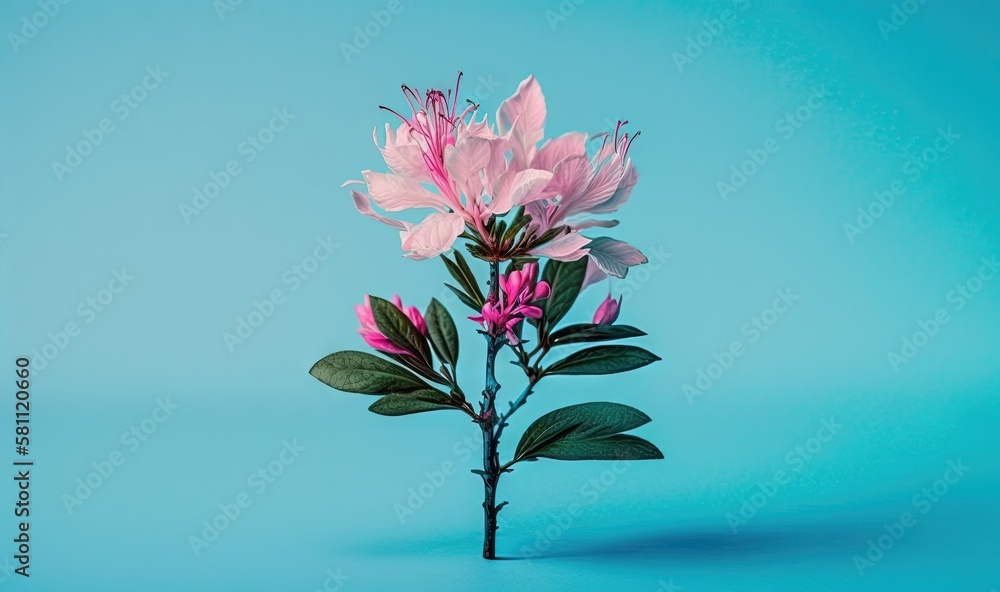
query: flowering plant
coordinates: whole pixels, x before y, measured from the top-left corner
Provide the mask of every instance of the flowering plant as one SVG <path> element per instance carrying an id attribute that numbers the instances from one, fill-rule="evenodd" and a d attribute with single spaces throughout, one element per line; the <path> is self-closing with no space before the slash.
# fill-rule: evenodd
<path id="1" fill-rule="evenodd" d="M 506 502 L 496 503 L 498 480 L 518 463 L 545 458 L 563 460 L 632 460 L 664 458 L 649 441 L 624 433 L 651 421 L 647 414 L 626 405 L 604 402 L 571 405 L 543 415 L 525 429 L 510 460 L 501 464 L 498 445 L 511 416 L 522 407 L 543 378 L 561 375 L 603 375 L 638 369 L 660 359 L 637 345 L 588 345 L 548 364 L 541 363 L 550 352 L 566 351 L 568 346 L 612 341 L 646 335 L 636 327 L 616 324 L 623 303 L 608 296 L 594 313 L 592 323 L 558 326 L 585 287 L 608 276 L 623 278 L 631 267 L 648 261 L 635 247 L 614 238 L 584 236 L 583 230 L 615 227 L 619 222 L 598 217 L 616 212 L 628 199 L 639 176 L 628 155 L 634 136 L 624 132 L 620 121 L 613 134 L 601 134 L 590 151 L 586 133 L 568 133 L 543 143 L 546 103 L 537 80 L 531 75 L 499 108 L 494 125 L 477 117 L 479 106 L 471 102 L 459 112 L 459 85 L 452 91 L 428 90 L 423 96 L 414 88 L 402 86 L 410 114 L 385 108 L 401 120 L 396 128 L 386 124 L 384 145 L 374 138 L 390 172 L 363 171 L 364 180 L 344 183 L 364 185 L 367 191 L 351 190 L 357 211 L 399 230 L 404 255 L 417 260 L 440 256 L 455 283 L 445 285 L 468 307 L 486 340 L 485 385 L 475 407 L 458 382 L 459 335 L 453 316 L 434 298 L 424 311 L 404 306 L 399 296 L 390 301 L 368 295 L 356 308 L 362 339 L 385 357 L 354 351 L 336 352 L 318 361 L 309 372 L 323 383 L 341 391 L 380 396 L 368 409 L 381 415 L 395 416 L 440 410 L 460 410 L 482 429 L 483 467 L 474 471 L 485 483 L 483 557 L 494 559 L 497 515 Z M 505 411 L 497 410 L 496 358 L 507 348 L 526 378 L 526 385 Z M 485 293 L 467 259 L 457 249 L 447 256 L 460 238 L 471 256 L 489 265 Z M 431 211 L 417 224 L 383 215 L 376 208 L 388 213 L 422 209 Z M 531 339 L 525 337 L 526 324 L 533 328 Z"/>

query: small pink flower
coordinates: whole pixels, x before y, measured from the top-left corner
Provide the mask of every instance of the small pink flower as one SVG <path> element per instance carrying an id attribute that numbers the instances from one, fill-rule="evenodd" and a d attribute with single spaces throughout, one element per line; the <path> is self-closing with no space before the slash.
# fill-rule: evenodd
<path id="1" fill-rule="evenodd" d="M 595 313 L 593 319 L 593 324 L 613 324 L 619 316 L 622 297 L 615 301 L 609 293 L 605 300 L 600 304 Z"/>
<path id="2" fill-rule="evenodd" d="M 482 325 L 492 336 L 506 335 L 510 345 L 517 345 L 519 341 L 514 331 L 517 325 L 525 318 L 540 318 L 543 314 L 541 309 L 533 303 L 550 296 L 550 287 L 546 281 L 537 282 L 538 264 L 533 262 L 524 265 L 522 269 L 513 271 L 506 275 L 501 275 L 499 279 L 499 294 L 497 299 L 490 299 L 484 304 L 481 315 L 468 317 Z"/>
<path id="3" fill-rule="evenodd" d="M 358 332 L 366 343 L 373 348 L 384 353 L 403 355 L 408 355 L 412 353 L 391 341 L 378 330 L 371 307 L 370 298 L 366 293 L 364 304 L 355 305 L 355 310 L 361 325 Z M 421 334 L 426 335 L 427 331 L 426 323 L 420 311 L 415 306 L 404 307 L 399 296 L 395 294 L 393 301 L 397 308 L 407 316 Z"/>

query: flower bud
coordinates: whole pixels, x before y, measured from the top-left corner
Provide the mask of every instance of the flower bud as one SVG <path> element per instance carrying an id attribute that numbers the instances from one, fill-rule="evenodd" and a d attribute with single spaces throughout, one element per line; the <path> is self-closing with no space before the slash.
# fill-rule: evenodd
<path id="1" fill-rule="evenodd" d="M 619 315 L 622 298 L 620 297 L 617 302 L 612 298 L 610 292 L 605 300 L 600 304 L 595 313 L 593 319 L 593 324 L 613 324 L 617 319 Z"/>

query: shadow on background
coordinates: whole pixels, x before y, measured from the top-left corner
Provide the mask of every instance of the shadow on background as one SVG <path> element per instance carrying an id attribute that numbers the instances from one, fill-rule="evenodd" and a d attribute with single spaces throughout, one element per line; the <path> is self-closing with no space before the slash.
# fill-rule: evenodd
<path id="1" fill-rule="evenodd" d="M 646 532 L 574 539 L 570 535 L 552 544 L 552 548 L 537 554 L 520 552 L 505 559 L 585 558 L 589 560 L 604 558 L 615 561 L 648 561 L 678 558 L 712 561 L 727 559 L 782 557 L 820 557 L 851 555 L 864 546 L 865 541 L 878 531 L 879 523 L 864 519 L 855 521 L 799 524 L 791 523 L 751 524 L 734 533 L 728 529 L 720 529 L 717 525 L 667 529 L 656 532 Z M 525 543 L 528 549 L 533 548 L 535 541 Z"/>

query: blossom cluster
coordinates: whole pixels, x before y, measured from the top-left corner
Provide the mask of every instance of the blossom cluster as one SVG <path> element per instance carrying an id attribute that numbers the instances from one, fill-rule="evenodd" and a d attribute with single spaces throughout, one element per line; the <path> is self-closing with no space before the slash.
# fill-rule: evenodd
<path id="1" fill-rule="evenodd" d="M 500 248 L 489 229 L 491 222 L 516 210 L 530 219 L 522 232 L 531 238 L 521 255 L 573 261 L 589 255 L 593 277 L 614 276 L 623 278 L 629 267 L 648 261 L 640 251 L 625 242 L 605 237 L 590 238 L 581 233 L 587 229 L 615 227 L 619 221 L 601 217 L 616 212 L 629 198 L 639 176 L 627 153 L 636 136 L 623 131 L 624 122 L 620 122 L 613 133 L 602 134 L 589 143 L 587 133 L 571 132 L 543 141 L 547 113 L 545 98 L 534 75 L 524 80 L 513 95 L 501 103 L 493 124 L 486 115 L 477 119 L 478 104 L 459 105 L 460 76 L 453 91 L 430 90 L 422 95 L 416 88 L 402 86 L 409 112 L 405 114 L 386 108 L 401 120 L 395 128 L 386 123 L 384 143 L 379 141 L 377 127 L 372 134 L 390 172 L 362 171 L 363 179 L 344 183 L 366 185 L 366 191 L 352 190 L 355 207 L 363 214 L 398 229 L 406 256 L 416 259 L 432 258 L 450 250 L 457 238 L 467 232 L 489 248 Z M 377 211 L 375 206 L 390 214 L 414 209 L 431 210 L 418 224 L 391 217 Z"/>

